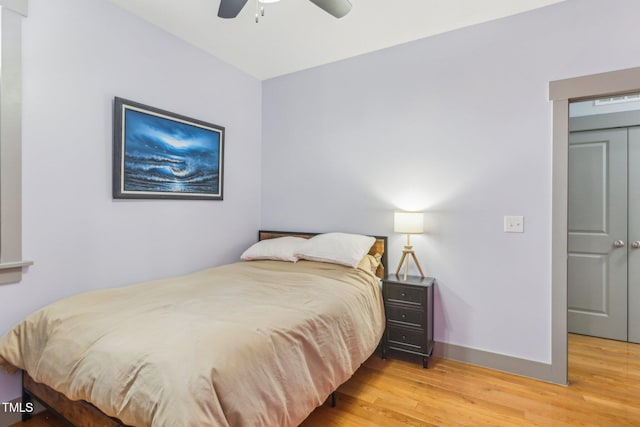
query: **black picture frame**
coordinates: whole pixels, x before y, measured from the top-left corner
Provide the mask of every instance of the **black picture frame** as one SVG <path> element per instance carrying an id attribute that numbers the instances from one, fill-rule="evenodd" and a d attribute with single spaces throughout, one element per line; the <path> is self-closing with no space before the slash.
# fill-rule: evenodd
<path id="1" fill-rule="evenodd" d="M 118 97 L 114 97 L 113 135 L 113 199 L 176 199 L 223 200 L 224 145 L 225 131 L 224 127 Z"/>

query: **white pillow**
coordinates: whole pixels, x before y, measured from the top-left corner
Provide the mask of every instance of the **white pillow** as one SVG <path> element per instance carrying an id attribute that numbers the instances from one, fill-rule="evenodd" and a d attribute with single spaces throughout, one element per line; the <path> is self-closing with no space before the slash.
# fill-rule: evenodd
<path id="1" fill-rule="evenodd" d="M 258 260 L 262 259 L 287 261 L 296 262 L 299 258 L 294 254 L 298 248 L 306 239 L 300 237 L 288 236 L 263 240 L 254 244 L 245 251 L 241 256 L 241 260 Z"/>
<path id="2" fill-rule="evenodd" d="M 343 265 L 349 266 L 356 268 L 364 256 L 368 253 L 375 241 L 375 237 L 354 234 L 340 233 L 327 233 L 314 236 L 301 244 L 296 250 L 295 255 L 300 259 L 333 263 Z"/>

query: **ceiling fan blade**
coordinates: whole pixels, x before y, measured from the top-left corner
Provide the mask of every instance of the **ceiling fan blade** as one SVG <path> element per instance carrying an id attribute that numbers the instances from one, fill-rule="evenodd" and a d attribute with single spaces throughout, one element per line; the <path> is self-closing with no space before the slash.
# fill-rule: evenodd
<path id="1" fill-rule="evenodd" d="M 218 17 L 223 18 L 235 18 L 246 4 L 248 0 L 221 0 L 218 12 Z"/>
<path id="2" fill-rule="evenodd" d="M 332 15 L 337 18 L 340 18 L 344 16 L 351 10 L 352 6 L 349 0 L 309 0 L 313 3 L 328 13 Z"/>

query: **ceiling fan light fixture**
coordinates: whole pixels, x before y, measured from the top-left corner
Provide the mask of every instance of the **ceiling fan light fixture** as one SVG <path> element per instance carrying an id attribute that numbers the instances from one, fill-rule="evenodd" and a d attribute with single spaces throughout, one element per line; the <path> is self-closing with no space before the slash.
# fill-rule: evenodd
<path id="1" fill-rule="evenodd" d="M 349 0 L 308 0 L 323 10 L 336 18 L 341 18 L 347 14 L 351 10 L 352 6 Z M 218 12 L 218 17 L 227 19 L 230 18 L 235 18 L 246 4 L 248 0 L 220 0 L 220 4 Z M 263 4 L 274 3 L 280 0 L 256 0 L 256 8 L 259 9 Z M 256 15 L 256 18 L 264 13 L 260 10 Z"/>

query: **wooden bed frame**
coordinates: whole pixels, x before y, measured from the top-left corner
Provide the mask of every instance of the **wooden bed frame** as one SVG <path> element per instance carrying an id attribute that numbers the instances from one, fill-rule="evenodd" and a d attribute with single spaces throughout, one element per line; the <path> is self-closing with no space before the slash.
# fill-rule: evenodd
<path id="1" fill-rule="evenodd" d="M 22 384 L 23 390 L 22 394 L 23 406 L 35 398 L 46 407 L 63 418 L 73 426 L 92 427 L 129 427 L 116 418 L 110 417 L 91 404 L 85 401 L 73 401 L 69 399 L 64 395 L 52 389 L 47 385 L 34 381 L 25 370 L 22 374 Z M 22 416 L 22 422 L 29 420 L 32 414 L 23 411 Z"/>
<path id="2" fill-rule="evenodd" d="M 73 426 L 92 427 L 130 427 L 123 423 L 119 419 L 108 416 L 91 404 L 85 401 L 74 401 L 69 399 L 64 395 L 43 384 L 34 381 L 27 372 L 22 371 L 22 393 L 23 405 L 36 399 L 46 407 L 63 418 Z M 373 255 L 377 253 L 382 255 L 381 263 L 375 274 L 380 278 L 384 278 L 384 267 L 387 263 L 386 247 L 387 243 L 387 237 L 379 236 L 374 236 L 376 240 L 369 253 Z M 279 237 L 292 236 L 310 238 L 321 233 L 291 232 L 259 230 L 258 235 L 258 241 Z M 330 406 L 336 406 L 335 392 L 330 395 Z M 22 416 L 22 421 L 28 421 L 33 414 L 24 412 Z"/>

